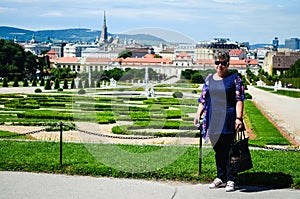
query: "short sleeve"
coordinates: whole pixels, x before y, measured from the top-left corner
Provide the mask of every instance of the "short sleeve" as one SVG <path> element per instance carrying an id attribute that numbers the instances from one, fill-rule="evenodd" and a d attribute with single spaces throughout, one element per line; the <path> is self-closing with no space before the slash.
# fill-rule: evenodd
<path id="1" fill-rule="evenodd" d="M 242 102 L 245 98 L 244 89 L 245 91 L 244 87 L 243 82 L 239 75 L 237 75 L 235 79 L 236 90 L 235 88 L 236 95 L 234 96 L 236 96 L 236 100 L 242 100 Z"/>
<path id="2" fill-rule="evenodd" d="M 207 99 L 207 95 L 208 91 L 209 87 L 208 89 L 209 82 L 208 80 L 211 75 L 210 73 L 205 80 L 204 83 L 202 90 L 202 91 L 199 98 L 198 97 L 198 102 L 204 104 L 205 104 L 205 103 Z"/>

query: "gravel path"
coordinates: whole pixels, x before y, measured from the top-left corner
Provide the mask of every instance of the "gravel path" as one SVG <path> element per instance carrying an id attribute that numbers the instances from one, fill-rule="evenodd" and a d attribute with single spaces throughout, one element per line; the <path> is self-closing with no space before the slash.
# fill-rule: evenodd
<path id="1" fill-rule="evenodd" d="M 281 129 L 281 133 L 285 134 L 288 138 L 292 140 L 294 144 L 300 146 L 300 116 L 299 118 L 300 110 L 300 98 L 293 98 L 271 93 L 254 87 L 249 85 L 247 92 L 251 94 L 255 103 L 260 109 L 264 111 L 266 115 L 272 120 L 275 125 Z"/>
<path id="2" fill-rule="evenodd" d="M 77 131 L 67 131 L 63 132 L 63 142 L 79 142 L 110 143 L 135 144 L 141 144 L 139 145 L 148 144 L 181 145 L 191 145 L 195 144 L 195 145 L 199 143 L 199 138 L 184 138 L 180 137 L 176 138 L 170 137 L 163 137 L 147 139 L 126 139 L 130 136 L 122 135 L 118 135 L 119 138 L 104 137 L 106 135 L 116 135 L 111 133 L 111 128 L 116 125 L 120 125 L 120 122 L 116 124 L 111 124 L 103 125 L 88 123 L 83 123 L 77 124 L 79 128 L 90 132 L 97 133 L 104 135 L 104 136 L 92 135 L 87 134 Z M 1 125 L 0 130 L 19 133 L 22 134 L 43 129 L 42 127 L 21 126 Z M 29 135 L 34 139 L 38 140 L 51 141 L 60 141 L 60 132 L 50 132 L 43 131 Z M 131 135 L 130 137 L 135 137 Z"/>

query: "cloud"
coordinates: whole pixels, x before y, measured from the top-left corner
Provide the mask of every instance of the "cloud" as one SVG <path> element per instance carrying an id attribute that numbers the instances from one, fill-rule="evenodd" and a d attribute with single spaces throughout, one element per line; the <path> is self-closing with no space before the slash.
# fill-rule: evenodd
<path id="1" fill-rule="evenodd" d="M 4 13 L 9 11 L 14 10 L 14 9 L 6 7 L 0 7 L 0 13 Z"/>
<path id="2" fill-rule="evenodd" d="M 3 2 L 16 3 L 34 3 L 41 2 L 41 0 L 2 0 Z"/>
<path id="3" fill-rule="evenodd" d="M 231 4 L 244 3 L 248 1 L 246 0 L 213 0 L 214 2 L 219 3 L 227 3 Z"/>
<path id="4" fill-rule="evenodd" d="M 39 16 L 46 17 L 65 17 L 65 14 L 62 13 L 58 11 L 51 11 L 44 13 Z"/>

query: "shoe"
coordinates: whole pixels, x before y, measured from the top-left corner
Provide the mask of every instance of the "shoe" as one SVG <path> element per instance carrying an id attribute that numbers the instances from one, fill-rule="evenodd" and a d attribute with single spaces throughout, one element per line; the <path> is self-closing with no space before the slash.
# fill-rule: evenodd
<path id="1" fill-rule="evenodd" d="M 226 183 L 222 183 L 224 182 L 220 179 L 218 178 L 216 178 L 209 186 L 210 189 L 224 187 L 226 186 Z"/>
<path id="2" fill-rule="evenodd" d="M 231 192 L 235 190 L 235 183 L 232 181 L 228 181 L 226 184 L 225 191 L 227 192 Z"/>

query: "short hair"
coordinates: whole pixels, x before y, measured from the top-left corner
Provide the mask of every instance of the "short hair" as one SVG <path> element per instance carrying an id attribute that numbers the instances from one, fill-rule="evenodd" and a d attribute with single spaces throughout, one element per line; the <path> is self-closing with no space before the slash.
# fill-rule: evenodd
<path id="1" fill-rule="evenodd" d="M 220 59 L 225 61 L 229 63 L 230 62 L 230 58 L 229 53 L 228 51 L 217 51 L 215 54 L 214 58 L 216 59 Z"/>

